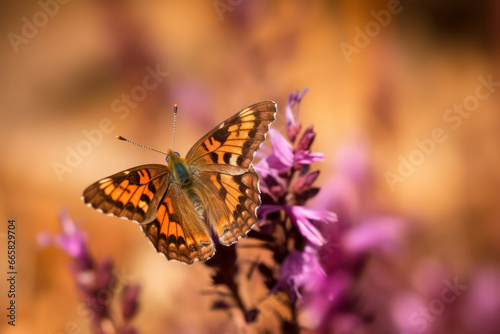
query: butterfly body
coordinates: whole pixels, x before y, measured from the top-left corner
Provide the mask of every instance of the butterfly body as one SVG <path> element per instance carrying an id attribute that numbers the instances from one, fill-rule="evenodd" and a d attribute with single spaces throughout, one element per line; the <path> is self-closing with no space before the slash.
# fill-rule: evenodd
<path id="1" fill-rule="evenodd" d="M 273 101 L 265 101 L 246 108 L 217 126 L 198 141 L 183 158 L 169 150 L 167 160 L 169 165 L 144 165 L 129 169 L 100 180 L 90 186 L 84 191 L 83 198 L 88 205 L 104 213 L 138 222 L 146 235 L 157 250 L 169 259 L 190 264 L 197 260 L 205 261 L 214 255 L 216 249 L 211 236 L 216 236 L 221 244 L 229 246 L 245 236 L 257 222 L 256 212 L 261 203 L 258 176 L 252 165 L 254 155 L 264 141 L 270 125 L 275 120 L 276 106 Z"/>
<path id="2" fill-rule="evenodd" d="M 187 187 L 192 185 L 192 181 L 191 174 L 189 167 L 181 157 L 174 155 L 172 151 L 169 151 L 168 158 L 169 156 L 168 166 L 172 173 L 172 177 L 173 181 L 177 182 L 183 186 Z"/>

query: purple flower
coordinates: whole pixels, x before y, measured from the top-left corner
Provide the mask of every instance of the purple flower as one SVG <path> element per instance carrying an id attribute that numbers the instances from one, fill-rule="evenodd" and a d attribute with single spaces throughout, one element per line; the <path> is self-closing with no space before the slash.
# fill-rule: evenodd
<path id="1" fill-rule="evenodd" d="M 269 214 L 277 211 L 284 210 L 290 217 L 292 221 L 297 227 L 302 235 L 313 244 L 319 246 L 323 245 L 326 240 L 318 229 L 314 226 L 313 222 L 322 222 L 327 223 L 336 221 L 336 216 L 334 213 L 324 210 L 315 210 L 295 205 L 262 205 L 259 209 L 258 213 L 259 215 L 259 219 L 265 219 Z"/>
<path id="2" fill-rule="evenodd" d="M 323 211 L 310 209 L 304 207 L 298 206 L 288 206 L 287 211 L 290 216 L 295 224 L 299 229 L 302 235 L 307 238 L 310 242 L 318 246 L 323 245 L 326 241 L 322 235 L 315 227 L 311 222 L 322 222 L 326 223 L 331 222 L 335 222 L 337 218 L 335 214 L 331 212 L 324 210 Z"/>
<path id="3" fill-rule="evenodd" d="M 294 142 L 296 137 L 300 131 L 301 127 L 301 123 L 298 120 L 299 109 L 301 100 L 306 93 L 308 89 L 304 88 L 299 94 L 295 93 L 290 93 L 288 98 L 288 102 L 285 109 L 286 116 L 287 122 L 287 134 L 291 141 Z"/>
<path id="4" fill-rule="evenodd" d="M 298 151 L 294 150 L 293 146 L 292 146 L 280 132 L 272 128 L 270 128 L 268 135 L 273 150 L 271 154 L 259 161 L 255 166 L 260 175 L 264 177 L 271 174 L 273 170 L 278 174 L 286 172 L 296 165 L 307 165 L 312 163 L 312 162 L 324 160 L 324 153 L 312 153 L 308 150 L 303 149 Z M 263 154 L 260 155 L 262 158 Z"/>
<path id="5" fill-rule="evenodd" d="M 122 295 L 122 318 L 116 318 L 113 309 L 113 300 L 117 295 L 118 279 L 113 268 L 113 261 L 109 258 L 98 261 L 92 257 L 87 248 L 87 238 L 84 232 L 79 229 L 70 218 L 65 208 L 60 214 L 60 219 L 62 230 L 59 234 L 52 236 L 45 232 L 38 235 L 38 243 L 42 246 L 55 245 L 60 248 L 72 258 L 70 269 L 76 286 L 80 294 L 82 301 L 92 314 L 92 331 L 97 334 L 105 333 L 110 325 L 114 326 L 116 334 L 132 334 L 137 332 L 129 323 L 130 319 L 136 313 L 139 285 L 130 286 L 126 285 Z"/>
<path id="6" fill-rule="evenodd" d="M 64 250 L 67 254 L 74 258 L 78 258 L 86 255 L 86 248 L 85 244 L 87 238 L 85 233 L 78 229 L 74 222 L 70 218 L 66 209 L 62 209 L 59 216 L 62 229 L 62 232 L 55 236 L 51 236 L 47 233 L 41 233 L 38 237 L 38 241 L 39 245 L 44 247 L 53 244 Z"/>
<path id="7" fill-rule="evenodd" d="M 269 293 L 275 293 L 279 288 L 283 288 L 289 295 L 291 302 L 294 303 L 297 297 L 303 302 L 303 298 L 298 288 L 303 288 L 307 291 L 312 291 L 319 281 L 326 275 L 317 258 L 316 250 L 312 246 L 307 246 L 301 251 L 293 250 L 284 261 L 281 267 L 280 277 L 277 284 Z"/>

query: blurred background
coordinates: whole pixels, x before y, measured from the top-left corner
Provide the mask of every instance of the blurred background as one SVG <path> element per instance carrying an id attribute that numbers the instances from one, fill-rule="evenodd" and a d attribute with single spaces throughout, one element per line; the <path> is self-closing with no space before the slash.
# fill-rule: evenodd
<path id="1" fill-rule="evenodd" d="M 480 333 L 498 333 L 500 258 L 499 166 L 500 115 L 496 110 L 500 99 L 500 73 L 498 69 L 500 6 L 496 1 L 407 1 L 235 1 L 223 0 L 186 2 L 99 0 L 71 1 L 2 1 L 0 54 L 3 71 L 0 77 L 0 136 L 2 144 L 0 183 L 0 257 L 2 278 L 7 270 L 6 239 L 8 219 L 16 219 L 18 286 L 16 328 L 8 325 L 4 314 L 8 303 L 6 279 L 0 279 L 1 333 L 70 333 L 66 324 L 76 322 L 83 333 L 89 333 L 88 321 L 78 313 L 79 297 L 69 271 L 69 257 L 55 247 L 41 248 L 36 239 L 41 232 L 59 233 L 59 212 L 63 206 L 87 233 L 90 251 L 98 258 L 111 256 L 117 270 L 141 285 L 140 308 L 133 323 L 140 333 L 174 333 L 237 332 L 225 313 L 210 310 L 211 300 L 199 292 L 210 288 L 210 269 L 198 263 L 192 266 L 169 262 L 157 254 L 135 224 L 102 215 L 86 207 L 79 198 L 84 188 L 101 178 L 135 165 L 164 162 L 163 156 L 114 139 L 117 134 L 165 152 L 172 146 L 173 103 L 179 104 L 175 149 L 184 156 L 194 142 L 211 128 L 244 107 L 262 100 L 276 100 L 280 114 L 273 127 L 285 132 L 284 108 L 288 94 L 309 87 L 299 111 L 303 126 L 314 125 L 317 135 L 313 150 L 324 153 L 327 159 L 313 166 L 321 171 L 319 187 L 339 178 L 339 153 L 355 145 L 364 169 L 369 171 L 355 204 L 361 213 L 397 216 L 406 225 L 399 249 L 389 255 L 383 251 L 370 257 L 367 277 L 358 288 L 373 301 L 365 307 L 376 311 L 371 323 L 357 333 Z M 415 300 L 426 306 L 435 298 L 427 291 L 446 287 L 441 277 L 467 285 L 467 289 L 423 329 L 403 323 L 398 312 Z M 459 318 L 467 324 L 451 331 L 439 330 Z"/>

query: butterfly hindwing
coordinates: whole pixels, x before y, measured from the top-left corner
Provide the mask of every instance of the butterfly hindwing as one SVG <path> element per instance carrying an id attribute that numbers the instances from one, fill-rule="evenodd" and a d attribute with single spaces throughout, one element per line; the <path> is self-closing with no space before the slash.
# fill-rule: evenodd
<path id="1" fill-rule="evenodd" d="M 200 170 L 221 172 L 227 174 L 241 174 L 247 171 L 254 157 L 254 153 L 258 150 L 265 140 L 270 125 L 274 120 L 276 116 L 276 104 L 271 101 L 265 101 L 253 105 L 246 108 L 217 126 L 194 145 L 186 155 L 186 160 L 189 164 L 194 165 Z"/>
<path id="2" fill-rule="evenodd" d="M 212 257 L 215 252 L 215 248 L 206 226 L 196 209 L 192 201 L 177 183 L 171 183 L 166 194 L 158 207 L 157 216 L 155 220 L 150 224 L 141 226 L 145 234 L 156 248 L 158 252 L 162 253 L 170 260 L 174 260 L 190 264 L 197 260 L 204 261 Z"/>
<path id="3" fill-rule="evenodd" d="M 156 215 L 156 209 L 167 187 L 167 183 L 171 173 L 167 166 L 156 164 L 150 164 L 128 169 L 105 178 L 98 181 L 86 188 L 83 194 L 83 199 L 86 204 L 103 213 L 113 215 L 122 218 L 126 218 L 142 224 L 148 223 L 154 219 Z"/>
<path id="4" fill-rule="evenodd" d="M 257 216 L 257 209 L 261 203 L 259 185 L 259 177 L 251 164 L 249 170 L 241 175 L 234 175 L 212 172 L 208 172 L 204 173 L 210 180 L 209 184 L 214 188 L 211 192 L 212 196 L 207 198 L 207 214 L 219 239 L 220 243 L 228 246 L 238 241 L 238 239 L 244 237 L 258 221 Z M 221 212 L 226 212 L 226 214 L 217 214 Z"/>

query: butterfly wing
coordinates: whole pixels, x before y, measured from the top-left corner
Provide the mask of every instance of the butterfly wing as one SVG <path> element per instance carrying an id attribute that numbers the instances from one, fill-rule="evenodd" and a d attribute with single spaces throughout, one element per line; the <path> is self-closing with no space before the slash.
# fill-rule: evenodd
<path id="1" fill-rule="evenodd" d="M 180 185 L 176 183 L 171 183 L 166 194 L 159 205 L 156 219 L 150 224 L 141 226 L 144 232 L 158 252 L 163 253 L 168 259 L 190 264 L 197 260 L 206 261 L 215 254 L 215 246 L 203 221 L 187 194 L 182 190 Z"/>
<path id="2" fill-rule="evenodd" d="M 186 161 L 200 171 L 213 171 L 226 174 L 242 174 L 247 172 L 253 160 L 254 154 L 264 142 L 271 123 L 275 120 L 276 114 L 276 103 L 272 101 L 265 101 L 250 106 L 244 109 L 220 124 L 199 140 L 190 150 L 186 156 Z"/>
<path id="3" fill-rule="evenodd" d="M 203 190 L 199 192 L 204 207 L 206 211 L 207 220 L 211 222 L 221 244 L 228 246 L 237 242 L 239 238 L 244 238 L 254 225 L 258 222 L 257 215 L 257 210 L 261 203 L 259 185 L 259 178 L 254 168 L 251 164 L 249 170 L 241 175 L 235 175 L 213 172 L 205 172 L 201 173 L 201 181 L 198 186 Z"/>
<path id="4" fill-rule="evenodd" d="M 103 213 L 127 219 L 143 224 L 147 224 L 155 219 L 158 205 L 167 188 L 168 182 L 171 173 L 167 166 L 156 164 L 150 164 L 128 169 L 105 178 L 98 181 L 86 188 L 83 193 L 83 200 L 89 206 Z"/>
<path id="5" fill-rule="evenodd" d="M 244 237 L 257 222 L 257 209 L 261 204 L 258 175 L 252 165 L 254 155 L 264 142 L 270 126 L 276 116 L 276 104 L 271 101 L 265 101 L 246 108 L 216 127 L 196 143 L 186 156 L 186 161 L 197 172 L 193 174 L 195 186 L 199 191 L 207 216 L 219 238 L 220 242 L 225 245 L 230 245 L 236 242 L 239 238 Z"/>

